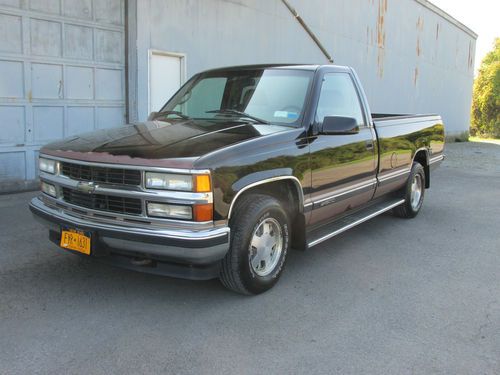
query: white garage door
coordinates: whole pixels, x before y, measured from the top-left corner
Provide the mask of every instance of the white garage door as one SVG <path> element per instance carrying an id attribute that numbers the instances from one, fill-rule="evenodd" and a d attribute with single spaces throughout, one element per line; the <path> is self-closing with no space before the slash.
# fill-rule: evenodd
<path id="1" fill-rule="evenodd" d="M 34 185 L 37 171 L 36 160 L 40 146 L 50 141 L 92 130 L 124 124 L 125 105 L 124 72 L 125 57 L 124 46 L 124 0 L 0 0 L 0 191 L 10 191 Z"/>

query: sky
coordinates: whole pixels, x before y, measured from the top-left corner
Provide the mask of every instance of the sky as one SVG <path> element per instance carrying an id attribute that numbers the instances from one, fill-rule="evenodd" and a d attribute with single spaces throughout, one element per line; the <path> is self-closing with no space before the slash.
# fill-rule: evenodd
<path id="1" fill-rule="evenodd" d="M 500 37 L 500 0 L 429 0 L 434 4 L 474 31 L 478 36 L 476 48 L 475 71 L 479 68 L 481 61 L 488 52 L 492 50 L 495 37 Z"/>

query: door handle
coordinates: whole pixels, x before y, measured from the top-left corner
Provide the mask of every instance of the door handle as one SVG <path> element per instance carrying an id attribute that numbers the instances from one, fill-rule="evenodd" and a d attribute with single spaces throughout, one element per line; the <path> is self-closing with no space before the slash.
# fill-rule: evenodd
<path id="1" fill-rule="evenodd" d="M 373 141 L 366 141 L 366 149 L 369 150 L 373 150 L 374 146 Z"/>

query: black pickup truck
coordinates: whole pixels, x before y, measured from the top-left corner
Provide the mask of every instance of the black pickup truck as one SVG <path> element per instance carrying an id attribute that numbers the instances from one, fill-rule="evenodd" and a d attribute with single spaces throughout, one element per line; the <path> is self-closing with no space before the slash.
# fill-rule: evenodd
<path id="1" fill-rule="evenodd" d="M 72 252 L 132 269 L 190 279 L 219 278 L 227 288 L 245 294 L 258 294 L 271 288 L 282 275 L 289 249 L 308 249 L 388 210 L 403 218 L 414 218 L 422 207 L 425 189 L 430 187 L 431 172 L 444 158 L 444 127 L 438 115 L 371 114 L 362 86 L 352 68 L 329 65 L 260 65 L 216 69 L 194 75 L 159 111 L 150 115 L 149 121 L 85 134 L 49 144 L 40 150 L 39 167 L 42 193 L 31 201 L 30 209 L 49 229 L 49 238 L 58 245 Z"/>

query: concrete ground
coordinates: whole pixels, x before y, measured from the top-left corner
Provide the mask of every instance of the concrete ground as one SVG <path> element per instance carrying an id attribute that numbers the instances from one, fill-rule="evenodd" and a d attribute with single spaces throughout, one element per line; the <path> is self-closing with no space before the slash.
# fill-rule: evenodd
<path id="1" fill-rule="evenodd" d="M 500 374 L 500 146 L 491 144 L 452 144 L 447 149 L 448 159 L 432 177 L 432 188 L 427 191 L 423 211 L 415 220 L 404 220 L 385 215 L 362 225 L 305 253 L 292 252 L 282 279 L 272 291 L 256 297 L 243 297 L 227 291 L 217 281 L 195 282 L 160 277 L 114 268 L 69 254 L 49 243 L 44 229 L 32 220 L 26 205 L 33 193 L 0 196 L 0 374 L 110 374 L 165 373 L 186 374 Z"/>

